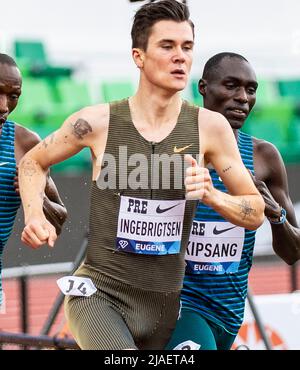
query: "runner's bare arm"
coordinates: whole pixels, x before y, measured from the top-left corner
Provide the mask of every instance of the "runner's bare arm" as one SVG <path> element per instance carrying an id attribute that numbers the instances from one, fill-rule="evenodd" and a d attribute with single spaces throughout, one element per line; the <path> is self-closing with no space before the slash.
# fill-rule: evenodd
<path id="1" fill-rule="evenodd" d="M 234 224 L 251 230 L 259 227 L 262 223 L 264 219 L 264 201 L 254 185 L 249 173 L 242 161 L 233 132 L 227 120 L 221 115 L 217 113 L 204 110 L 204 116 L 200 110 L 199 116 L 201 145 L 200 146 L 203 153 L 206 163 L 211 163 L 218 173 L 228 190 L 229 194 L 224 193 L 214 188 L 210 177 L 209 172 L 206 168 L 202 168 L 202 172 L 200 175 L 204 180 L 204 188 L 198 190 L 198 195 L 205 204 L 213 208 L 226 219 Z M 197 189 L 193 195 L 197 197 Z"/>
<path id="2" fill-rule="evenodd" d="M 54 182 L 48 173 L 44 197 L 43 208 L 46 217 L 55 227 L 57 235 L 61 233 L 62 226 L 66 219 L 67 215 L 67 211 L 60 197 L 57 189 Z M 16 146 L 15 153 L 17 162 L 30 150 L 41 141 L 41 138 L 34 132 L 20 125 L 16 124 L 15 134 L 16 142 Z M 18 171 L 18 166 L 16 172 L 15 182 L 14 184 L 16 192 L 19 192 Z"/>
<path id="3" fill-rule="evenodd" d="M 49 175 L 47 178 L 45 190 L 45 194 L 43 204 L 43 210 L 46 217 L 49 222 L 54 226 L 56 230 L 56 234 L 58 235 L 62 232 L 62 227 L 67 217 L 67 211 L 60 197 L 57 189 L 55 184 L 53 180 Z"/>
<path id="4" fill-rule="evenodd" d="M 268 175 L 264 182 L 254 178 L 255 184 L 262 195 L 266 205 L 265 214 L 270 221 L 273 241 L 273 248 L 276 254 L 284 260 L 288 264 L 293 264 L 300 259 L 300 230 L 296 218 L 292 202 L 289 195 L 288 183 L 286 170 L 281 156 L 277 149 L 270 143 L 263 141 L 259 144 L 260 150 L 260 155 L 263 159 L 264 163 L 272 163 L 272 166 L 268 166 L 269 170 Z M 283 223 L 271 223 L 274 222 L 279 222 L 282 208 L 286 211 L 286 220 L 282 220 Z"/>
<path id="5" fill-rule="evenodd" d="M 22 200 L 26 225 L 23 232 L 26 237 L 25 242 L 34 248 L 37 248 L 46 243 L 53 246 L 56 239 L 53 226 L 46 220 L 43 211 L 43 196 L 46 184 L 47 171 L 50 166 L 66 159 L 77 153 L 85 147 L 90 147 L 92 152 L 95 153 L 95 143 L 102 130 L 103 131 L 108 118 L 108 109 L 106 105 L 100 106 L 88 107 L 70 116 L 64 123 L 61 128 L 53 133 L 33 148 L 22 158 L 19 168 L 19 176 L 20 192 Z"/>

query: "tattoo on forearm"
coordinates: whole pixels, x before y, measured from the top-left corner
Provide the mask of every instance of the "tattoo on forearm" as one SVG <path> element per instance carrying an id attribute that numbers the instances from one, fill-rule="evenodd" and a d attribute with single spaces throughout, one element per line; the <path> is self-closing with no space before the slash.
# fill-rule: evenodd
<path id="1" fill-rule="evenodd" d="M 36 162 L 30 159 L 27 159 L 24 164 L 23 171 L 24 175 L 28 177 L 32 177 L 37 171 L 35 165 Z"/>
<path id="2" fill-rule="evenodd" d="M 251 202 L 244 199 L 241 199 L 240 203 L 234 202 L 236 201 L 226 200 L 227 203 L 233 204 L 241 209 L 242 220 L 245 220 L 247 216 L 251 216 L 256 214 L 256 210 L 255 209 L 251 207 Z"/>
<path id="3" fill-rule="evenodd" d="M 232 170 L 232 166 L 230 166 L 228 167 L 224 169 L 223 168 L 223 173 L 225 173 L 229 171 L 231 168 Z"/>
<path id="4" fill-rule="evenodd" d="M 241 212 L 242 218 L 244 221 L 248 215 L 249 216 L 256 213 L 256 210 L 251 207 L 251 205 L 250 201 L 246 201 L 245 199 L 242 199 L 241 204 L 239 204 L 239 207 L 241 208 Z"/>
<path id="5" fill-rule="evenodd" d="M 90 132 L 92 132 L 92 128 L 88 122 L 83 119 L 78 119 L 75 124 L 72 124 L 73 129 L 73 133 L 77 139 L 82 140 L 83 140 L 84 136 L 85 136 Z"/>
<path id="6" fill-rule="evenodd" d="M 55 134 L 53 133 L 50 137 L 45 139 L 42 141 L 42 145 L 46 148 L 48 147 L 48 145 L 53 143 L 54 141 Z"/>

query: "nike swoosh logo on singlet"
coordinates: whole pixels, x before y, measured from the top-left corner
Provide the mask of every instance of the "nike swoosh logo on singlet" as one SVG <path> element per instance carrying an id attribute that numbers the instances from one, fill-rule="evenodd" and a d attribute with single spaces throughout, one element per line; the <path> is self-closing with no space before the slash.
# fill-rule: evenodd
<path id="1" fill-rule="evenodd" d="M 238 226 L 235 226 L 221 230 L 218 230 L 217 227 L 214 228 L 213 233 L 215 235 L 219 235 L 226 232 L 231 230 L 237 227 Z"/>
<path id="2" fill-rule="evenodd" d="M 164 213 L 178 206 L 180 204 L 176 204 L 178 205 L 175 205 L 171 207 L 165 209 L 161 209 L 159 205 L 156 210 L 156 211 L 159 215 L 160 214 Z"/>
<path id="3" fill-rule="evenodd" d="M 10 163 L 8 162 L 2 162 L 1 161 L 0 166 L 4 166 Z"/>
<path id="4" fill-rule="evenodd" d="M 194 145 L 192 144 L 188 145 L 184 147 L 180 148 L 177 148 L 176 144 L 174 147 L 174 153 L 180 153 L 189 148 Z"/>

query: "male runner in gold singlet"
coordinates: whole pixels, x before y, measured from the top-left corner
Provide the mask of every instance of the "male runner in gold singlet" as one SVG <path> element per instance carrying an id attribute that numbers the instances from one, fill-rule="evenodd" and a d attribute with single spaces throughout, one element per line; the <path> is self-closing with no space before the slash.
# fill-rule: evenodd
<path id="1" fill-rule="evenodd" d="M 65 309 L 71 332 L 82 349 L 163 349 L 169 338 L 178 316 L 180 291 L 184 274 L 184 257 L 195 207 L 199 199 L 214 208 L 232 223 L 251 229 L 257 228 L 263 221 L 264 203 L 241 160 L 235 139 L 229 124 L 222 115 L 192 106 L 182 100 L 179 93 L 186 86 L 192 62 L 194 39 L 194 26 L 190 20 L 187 6 L 174 0 L 164 0 L 142 6 L 136 13 L 132 29 L 132 57 L 140 72 L 140 83 L 135 96 L 120 101 L 88 107 L 70 116 L 59 129 L 27 155 L 21 163 L 20 184 L 26 224 L 22 238 L 29 245 L 37 248 L 54 240 L 53 227 L 44 217 L 41 211 L 41 201 L 37 195 L 44 189 L 46 172 L 49 166 L 64 160 L 86 147 L 90 147 L 93 163 L 93 182 L 92 186 L 89 242 L 86 258 L 74 276 L 59 281 L 62 291 L 67 295 Z M 201 166 L 209 161 L 213 164 L 229 190 L 230 195 L 220 192 L 214 188 L 207 169 Z M 199 164 L 194 157 L 200 154 L 204 156 L 204 163 Z M 184 157 L 188 165 L 185 172 Z"/>

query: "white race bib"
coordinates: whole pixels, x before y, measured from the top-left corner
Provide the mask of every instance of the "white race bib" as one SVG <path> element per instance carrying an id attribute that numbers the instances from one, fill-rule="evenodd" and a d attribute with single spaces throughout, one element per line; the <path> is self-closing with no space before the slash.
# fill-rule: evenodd
<path id="1" fill-rule="evenodd" d="M 213 274 L 236 273 L 238 270 L 244 245 L 245 229 L 228 222 L 216 222 L 194 221 L 193 222 L 185 258 L 186 260 L 186 272 L 193 274 L 197 274 L 206 273 Z"/>
<path id="2" fill-rule="evenodd" d="M 148 200 L 122 196 L 118 221 L 118 225 L 116 245 L 116 249 L 131 253 L 151 255 L 158 255 L 177 254 L 180 252 L 183 223 L 186 200 Z"/>
<path id="3" fill-rule="evenodd" d="M 190 340 L 183 342 L 176 346 L 173 350 L 199 350 L 201 347 L 201 345 L 194 342 Z"/>
<path id="4" fill-rule="evenodd" d="M 73 276 L 66 276 L 57 280 L 57 284 L 64 295 L 69 296 L 81 296 L 88 297 L 94 294 L 97 290 L 97 289 L 94 285 L 91 279 Z"/>

